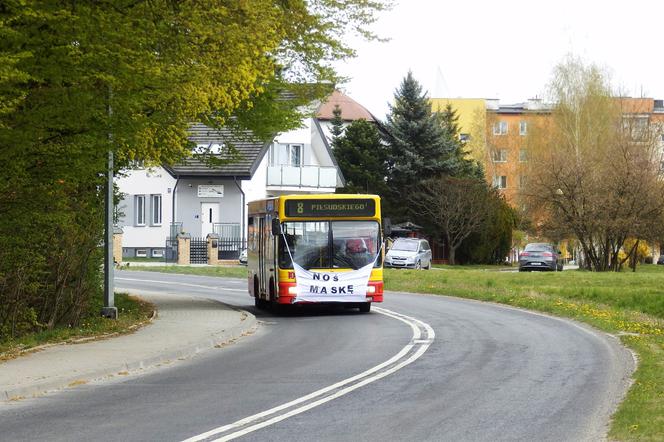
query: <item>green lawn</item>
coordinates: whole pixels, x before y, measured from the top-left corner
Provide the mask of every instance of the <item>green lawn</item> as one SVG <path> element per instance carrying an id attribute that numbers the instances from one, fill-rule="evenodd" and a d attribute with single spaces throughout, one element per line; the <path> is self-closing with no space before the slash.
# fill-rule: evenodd
<path id="1" fill-rule="evenodd" d="M 539 273 L 523 273 L 502 271 L 510 268 L 494 266 L 436 266 L 438 270 L 423 271 L 392 269 L 385 269 L 384 277 L 386 290 L 438 294 L 501 303 L 575 319 L 619 336 L 623 343 L 638 354 L 639 366 L 634 376 L 635 381 L 626 398 L 613 418 L 609 436 L 611 440 L 636 441 L 664 441 L 664 266 L 642 265 L 634 273 L 627 271 L 620 273 L 594 273 L 583 271 L 574 271 Z M 129 269 L 246 278 L 247 267 L 137 267 Z"/>
<path id="2" fill-rule="evenodd" d="M 243 278 L 247 278 L 247 266 L 236 266 L 178 266 L 174 265 L 166 266 L 134 266 L 130 265 L 121 267 L 122 270 L 137 271 L 145 271 L 167 273 L 173 273 L 194 275 L 209 276 Z"/>

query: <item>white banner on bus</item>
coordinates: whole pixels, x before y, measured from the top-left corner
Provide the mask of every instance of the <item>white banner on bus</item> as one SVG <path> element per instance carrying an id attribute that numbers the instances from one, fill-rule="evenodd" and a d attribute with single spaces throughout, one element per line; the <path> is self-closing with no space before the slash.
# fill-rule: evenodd
<path id="1" fill-rule="evenodd" d="M 314 271 L 306 270 L 296 263 L 293 263 L 296 277 L 297 291 L 295 302 L 366 302 L 366 294 L 368 282 L 375 262 L 372 262 L 367 265 L 359 269 L 350 271 L 340 272 Z"/>

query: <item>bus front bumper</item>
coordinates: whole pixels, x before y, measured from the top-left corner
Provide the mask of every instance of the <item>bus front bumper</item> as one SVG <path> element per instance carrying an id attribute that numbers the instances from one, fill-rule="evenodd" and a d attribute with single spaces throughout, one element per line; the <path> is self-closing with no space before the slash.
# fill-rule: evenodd
<path id="1" fill-rule="evenodd" d="M 296 301 L 296 282 L 279 282 L 279 295 L 275 301 L 279 304 L 294 304 Z M 383 302 L 383 281 L 369 281 L 366 296 L 366 302 Z M 356 302 L 352 303 L 356 305 Z"/>

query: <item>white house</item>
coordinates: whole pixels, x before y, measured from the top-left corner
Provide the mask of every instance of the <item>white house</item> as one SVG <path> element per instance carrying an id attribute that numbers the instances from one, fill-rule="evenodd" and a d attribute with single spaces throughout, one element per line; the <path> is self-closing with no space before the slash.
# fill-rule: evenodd
<path id="1" fill-rule="evenodd" d="M 316 117 L 304 119 L 302 128 L 279 134 L 271 141 L 266 143 L 249 139 L 239 139 L 227 131 L 211 129 L 201 124 L 192 125 L 190 139 L 199 145 L 212 147 L 218 157 L 226 156 L 225 143 L 232 142 L 241 156 L 240 160 L 225 165 L 212 167 L 199 160 L 189 159 L 181 164 L 129 171 L 116 181 L 124 197 L 118 209 L 124 214 L 119 224 L 123 231 L 123 257 L 163 257 L 167 250 L 167 241 L 182 231 L 194 237 L 206 237 L 208 233 L 216 233 L 227 247 L 220 247 L 220 258 L 234 258 L 246 239 L 246 204 L 250 201 L 280 194 L 307 193 L 332 193 L 344 184 L 344 179 L 336 163 L 330 144 L 330 129 L 333 109 L 337 104 L 342 110 L 342 118 L 345 123 L 361 118 L 377 121 L 366 109 L 337 90 L 317 110 Z"/>

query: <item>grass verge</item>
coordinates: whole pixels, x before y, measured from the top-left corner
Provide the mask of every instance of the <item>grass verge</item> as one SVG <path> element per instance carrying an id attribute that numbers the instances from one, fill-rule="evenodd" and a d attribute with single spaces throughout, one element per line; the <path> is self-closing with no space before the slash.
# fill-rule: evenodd
<path id="1" fill-rule="evenodd" d="M 14 358 L 26 352 L 33 351 L 50 344 L 83 342 L 89 340 L 102 339 L 113 335 L 131 333 L 147 323 L 154 310 L 154 305 L 124 293 L 115 293 L 115 305 L 118 310 L 118 320 L 105 319 L 99 315 L 102 305 L 101 298 L 94 301 L 89 313 L 77 327 L 60 327 L 23 336 L 19 338 L 0 341 L 0 361 Z"/>
<path id="2" fill-rule="evenodd" d="M 191 275 L 208 276 L 224 277 L 243 278 L 247 277 L 247 266 L 208 266 L 204 267 L 182 266 L 171 265 L 169 266 L 130 266 L 122 267 L 121 270 L 138 271 L 145 271 L 166 273 L 187 274 Z"/>
<path id="3" fill-rule="evenodd" d="M 582 271 L 573 271 L 542 273 L 492 272 L 484 270 L 454 269 L 430 272 L 386 269 L 384 276 L 387 290 L 439 294 L 501 303 L 570 318 L 587 323 L 599 329 L 619 336 L 622 342 L 638 354 L 639 366 L 634 375 L 635 382 L 613 418 L 609 435 L 611 440 L 634 441 L 664 441 L 664 267 L 643 266 L 635 273 L 594 273 Z"/>

